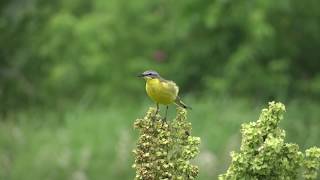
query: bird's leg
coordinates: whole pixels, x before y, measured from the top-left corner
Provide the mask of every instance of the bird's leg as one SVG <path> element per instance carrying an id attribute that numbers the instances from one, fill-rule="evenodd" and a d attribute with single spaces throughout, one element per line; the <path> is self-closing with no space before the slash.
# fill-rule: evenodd
<path id="1" fill-rule="evenodd" d="M 155 114 L 156 116 L 159 112 L 159 105 L 160 104 L 156 103 L 156 110 Z"/>
<path id="2" fill-rule="evenodd" d="M 163 119 L 165 121 L 166 121 L 168 108 L 168 104 L 166 107 L 165 116 Z"/>

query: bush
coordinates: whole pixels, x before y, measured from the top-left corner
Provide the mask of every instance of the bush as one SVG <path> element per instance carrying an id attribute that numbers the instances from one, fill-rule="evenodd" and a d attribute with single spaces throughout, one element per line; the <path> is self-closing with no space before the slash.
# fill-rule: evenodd
<path id="1" fill-rule="evenodd" d="M 307 179 L 316 179 L 317 173 L 317 169 L 319 169 L 320 161 L 320 148 L 313 147 L 307 150 L 305 154 L 299 151 L 299 145 L 284 142 L 285 135 L 285 131 L 277 126 L 283 118 L 283 114 L 285 111 L 285 106 L 280 103 L 270 102 L 268 109 L 263 109 L 261 114 L 257 122 L 251 122 L 247 124 L 243 124 L 241 129 L 242 137 L 242 141 L 240 149 L 240 152 L 231 152 L 232 161 L 230 166 L 225 174 L 219 176 L 219 180 L 238 179 L 272 179 L 276 180 L 281 179 L 297 179 L 300 167 L 304 167 L 304 172 L 303 176 Z"/>
<path id="2" fill-rule="evenodd" d="M 137 119 L 134 124 L 134 127 L 139 130 L 140 134 L 136 149 L 133 151 L 135 155 L 135 162 L 133 166 L 136 170 L 136 179 L 182 179 L 195 179 L 198 174 L 198 167 L 191 164 L 189 160 L 193 159 L 199 152 L 200 137 L 190 136 L 191 130 L 191 123 L 187 122 L 186 115 L 186 110 L 179 108 L 175 119 L 169 122 L 163 121 L 159 115 L 155 115 L 155 109 L 151 107 L 143 119 Z"/>

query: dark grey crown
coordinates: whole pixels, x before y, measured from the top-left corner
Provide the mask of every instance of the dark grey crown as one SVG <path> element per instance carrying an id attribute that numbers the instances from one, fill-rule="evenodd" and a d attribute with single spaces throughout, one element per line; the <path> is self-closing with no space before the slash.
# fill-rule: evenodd
<path id="1" fill-rule="evenodd" d="M 160 77 L 159 73 L 155 71 L 151 70 L 148 70 L 142 73 L 143 76 L 157 77 Z"/>

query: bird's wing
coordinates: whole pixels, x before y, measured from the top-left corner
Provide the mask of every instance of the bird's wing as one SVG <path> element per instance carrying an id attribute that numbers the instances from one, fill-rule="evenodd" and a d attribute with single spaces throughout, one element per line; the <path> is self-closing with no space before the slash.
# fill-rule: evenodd
<path id="1" fill-rule="evenodd" d="M 171 81 L 169 81 L 169 84 L 173 85 L 170 87 L 173 88 L 176 93 L 177 95 L 179 91 L 179 88 L 176 84 L 175 82 Z"/>
<path id="2" fill-rule="evenodd" d="M 160 81 L 162 83 L 163 83 L 165 88 L 166 88 L 171 92 L 177 96 L 179 91 L 179 87 L 177 86 L 175 82 L 168 80 L 166 80 L 162 78 Z"/>

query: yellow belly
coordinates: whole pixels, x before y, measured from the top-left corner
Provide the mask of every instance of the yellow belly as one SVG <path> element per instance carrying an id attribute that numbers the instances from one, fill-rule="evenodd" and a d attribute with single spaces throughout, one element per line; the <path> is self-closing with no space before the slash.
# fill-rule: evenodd
<path id="1" fill-rule="evenodd" d="M 146 83 L 146 90 L 149 97 L 154 101 L 160 104 L 168 105 L 169 104 L 173 103 L 177 97 L 178 92 L 178 88 L 174 83 L 169 81 L 165 82 L 163 82 L 158 79 L 148 79 Z"/>

